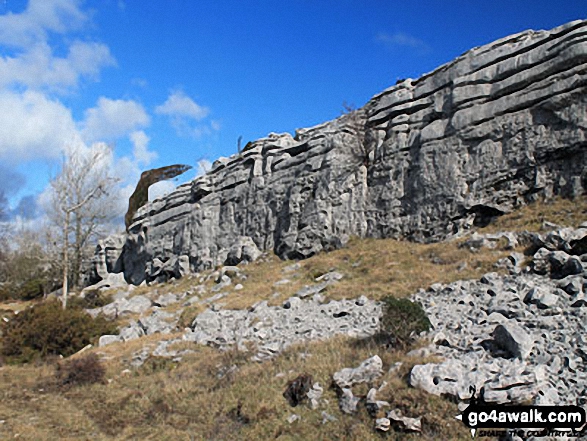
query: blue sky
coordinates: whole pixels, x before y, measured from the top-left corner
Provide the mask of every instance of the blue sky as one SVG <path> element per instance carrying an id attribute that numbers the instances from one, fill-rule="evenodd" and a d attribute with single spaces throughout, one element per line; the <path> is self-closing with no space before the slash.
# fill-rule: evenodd
<path id="1" fill-rule="evenodd" d="M 587 18 L 585 0 L 555 2 L 542 0 L 491 1 L 463 0 L 432 1 L 350 0 L 224 0 L 0 0 L 0 190 L 6 194 L 12 209 L 35 204 L 46 191 L 49 176 L 58 172 L 62 149 L 69 144 L 91 145 L 105 141 L 115 149 L 111 166 L 121 179 L 121 208 L 142 170 L 182 162 L 195 166 L 183 179 L 194 178 L 198 162 L 236 153 L 238 136 L 243 136 L 243 144 L 273 132 L 294 132 L 296 128 L 311 126 L 339 116 L 345 102 L 360 106 L 400 78 L 421 76 L 471 48 L 526 29 L 549 29 L 572 20 Z M 20 211 L 24 215 L 38 215 L 34 210 Z M 171 184 L 163 184 L 159 191 L 169 190 Z"/>

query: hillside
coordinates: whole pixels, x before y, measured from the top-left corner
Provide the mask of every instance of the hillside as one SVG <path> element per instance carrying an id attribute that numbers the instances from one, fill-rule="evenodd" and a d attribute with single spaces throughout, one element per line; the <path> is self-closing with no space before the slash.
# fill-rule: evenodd
<path id="1" fill-rule="evenodd" d="M 259 360 L 262 344 L 244 338 L 238 345 L 212 337 L 206 345 L 191 341 L 200 314 L 236 310 L 252 313 L 264 299 L 284 311 L 293 311 L 297 306 L 283 307 L 297 297 L 308 309 L 298 309 L 302 323 L 309 325 L 311 311 L 337 306 L 336 300 L 366 298 L 359 308 L 354 300 L 347 305 L 348 315 L 335 320 L 353 318 L 351 306 L 358 310 L 387 295 L 403 297 L 434 287 L 423 300 L 427 303 L 443 285 L 460 280 L 479 280 L 489 272 L 498 271 L 494 277 L 524 277 L 533 273 L 532 255 L 525 262 L 527 271 L 495 265 L 500 259 L 532 248 L 530 243 L 514 245 L 495 232 L 538 232 L 544 239 L 553 228 L 578 225 L 587 218 L 587 200 L 583 197 L 573 201 L 561 200 L 533 204 L 458 239 L 436 244 L 420 244 L 390 239 L 354 239 L 338 251 L 320 254 L 294 264 L 267 253 L 255 262 L 239 266 L 229 283 L 212 270 L 182 279 L 140 288 L 122 287 L 107 291 L 119 299 L 148 298 L 150 306 L 142 312 L 121 312 L 119 318 L 121 326 L 143 322 L 148 332 L 151 318 L 179 320 L 177 327 L 160 328 L 149 335 L 90 349 L 73 360 L 95 352 L 106 366 L 108 383 L 65 388 L 56 385 L 55 364 L 1 367 L 0 437 L 34 439 L 379 439 L 374 421 L 364 406 L 369 387 L 382 388 L 375 397 L 390 404 L 382 410 L 400 409 L 408 417 L 421 418 L 422 433 L 409 434 L 397 427 L 388 432 L 389 439 L 471 439 L 467 428 L 453 418 L 459 412 L 454 401 L 409 385 L 414 366 L 424 366 L 450 358 L 426 347 L 437 339 L 441 324 L 410 349 L 387 348 L 373 332 L 352 336 L 344 329 L 331 339 L 310 335 Z M 336 391 L 330 387 L 334 373 L 359 364 L 376 355 L 382 359 L 381 376 L 351 388 L 354 396 L 361 399 L 356 411 L 349 414 L 342 411 Z M 310 374 L 323 391 L 314 410 L 309 401 L 292 408 L 282 395 L 288 382 L 303 373 Z M 316 287 L 316 277 L 337 272 L 343 277 L 305 300 L 299 298 L 304 286 Z M 268 339 L 296 321 L 265 324 Z M 494 237 L 495 249 L 479 245 L 479 235 Z M 247 324 L 257 332 L 264 328 L 259 320 Z M 587 385 L 581 377 L 576 377 L 576 391 Z M 550 275 L 542 276 L 546 287 Z M 587 350 L 585 346 L 576 346 L 576 351 Z M 432 305 L 426 307 L 432 319 Z M 451 338 L 445 328 L 444 338 Z M 431 348 L 448 349 L 432 344 Z"/>

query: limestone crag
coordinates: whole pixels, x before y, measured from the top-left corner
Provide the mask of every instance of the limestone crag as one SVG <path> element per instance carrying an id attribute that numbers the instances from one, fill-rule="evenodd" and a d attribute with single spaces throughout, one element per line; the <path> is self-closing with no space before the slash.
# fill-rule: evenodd
<path id="1" fill-rule="evenodd" d="M 125 274 L 126 280 L 134 284 L 225 264 L 231 247 L 243 242 L 262 250 L 272 250 L 284 258 L 303 258 L 344 244 L 352 234 L 361 237 L 404 237 L 422 241 L 441 240 L 475 223 L 479 224 L 540 196 L 558 194 L 573 197 L 584 193 L 587 186 L 587 21 L 575 21 L 549 31 L 526 31 L 472 50 L 416 80 L 406 79 L 372 98 L 364 107 L 313 128 L 298 130 L 293 138 L 290 134 L 274 134 L 248 144 L 241 153 L 216 160 L 208 173 L 140 209 L 134 218 L 120 256 L 105 252 L 95 265 Z"/>

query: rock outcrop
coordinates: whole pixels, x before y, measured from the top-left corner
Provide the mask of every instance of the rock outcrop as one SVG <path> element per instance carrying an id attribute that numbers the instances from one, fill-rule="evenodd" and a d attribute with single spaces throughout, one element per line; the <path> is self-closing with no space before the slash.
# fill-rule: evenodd
<path id="1" fill-rule="evenodd" d="M 362 237 L 403 237 L 423 241 L 441 240 L 474 223 L 481 224 L 537 197 L 559 194 L 570 198 L 584 193 L 587 184 L 587 21 L 575 21 L 549 31 L 527 31 L 472 50 L 416 80 L 406 79 L 372 98 L 363 108 L 313 128 L 298 130 L 295 135 L 275 134 L 248 144 L 241 153 L 215 161 L 209 172 L 137 211 L 120 255 L 102 251 L 104 257 L 97 266 L 124 272 L 127 281 L 135 284 L 163 277 L 178 276 L 185 270 L 196 271 L 227 262 L 233 266 L 241 255 L 257 255 L 259 250 L 273 250 L 282 258 L 302 258 L 343 245 L 351 235 Z"/>
<path id="2" fill-rule="evenodd" d="M 587 239 L 587 222 L 579 228 L 562 228 L 545 234 L 529 233 L 518 234 L 519 238 L 533 236 L 535 245 L 541 247 L 532 255 L 533 264 L 523 268 L 511 265 L 509 275 L 487 274 L 479 280 L 457 281 L 447 285 L 434 284 L 429 290 L 416 293 L 411 297 L 422 304 L 433 326 L 429 336 L 433 342 L 428 348 L 430 354 L 441 356 L 445 361 L 414 366 L 410 374 L 410 384 L 437 395 L 448 395 L 460 400 L 468 398 L 472 386 L 477 390 L 484 389 L 484 401 L 491 403 L 520 403 L 531 401 L 537 404 L 578 404 L 587 392 L 587 375 L 585 368 L 587 361 L 587 339 L 584 335 L 584 324 L 587 317 L 587 302 L 584 295 L 587 290 L 587 254 L 573 250 L 573 244 Z M 576 262 L 578 269 L 571 274 L 561 273 L 555 268 L 546 271 L 540 262 Z"/>

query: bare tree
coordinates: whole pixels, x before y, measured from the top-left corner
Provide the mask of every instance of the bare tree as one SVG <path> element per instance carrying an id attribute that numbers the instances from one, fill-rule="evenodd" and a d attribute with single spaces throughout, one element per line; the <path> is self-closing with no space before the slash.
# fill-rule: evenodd
<path id="1" fill-rule="evenodd" d="M 89 241 L 98 233 L 101 226 L 114 217 L 115 213 L 113 202 L 108 197 L 114 189 L 117 179 L 110 177 L 107 160 L 112 150 L 105 146 L 99 146 L 87 151 L 80 149 L 73 149 L 64 157 L 61 173 L 51 181 L 54 211 L 51 215 L 52 221 L 61 227 L 63 244 L 62 251 L 63 283 L 62 303 L 65 309 L 67 305 L 69 283 L 70 277 L 74 286 L 78 286 L 84 250 Z M 70 252 L 73 257 L 70 264 Z"/>
<path id="2" fill-rule="evenodd" d="M 373 152 L 373 146 L 367 138 L 367 132 L 365 124 L 365 117 L 363 109 L 358 109 L 354 106 L 344 102 L 342 114 L 345 119 L 345 127 L 347 132 L 349 132 L 353 139 L 351 147 L 354 155 L 359 162 L 368 167 L 371 161 Z"/>
<path id="3" fill-rule="evenodd" d="M 0 191 L 0 282 L 4 281 L 6 277 L 5 265 L 7 260 L 8 248 L 7 244 L 9 233 L 9 227 L 10 227 L 6 221 L 8 209 L 7 205 L 8 203 L 3 191 Z"/>

